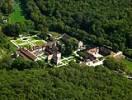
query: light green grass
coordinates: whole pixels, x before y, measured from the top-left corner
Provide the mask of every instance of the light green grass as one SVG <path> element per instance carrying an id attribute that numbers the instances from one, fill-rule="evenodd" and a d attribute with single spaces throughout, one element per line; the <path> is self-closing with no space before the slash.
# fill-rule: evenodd
<path id="1" fill-rule="evenodd" d="M 12 40 L 12 42 L 19 46 L 20 45 L 28 43 L 26 42 L 28 41 L 24 41 L 22 40 L 18 39 L 16 40 Z"/>
<path id="2" fill-rule="evenodd" d="M 20 7 L 19 3 L 15 2 L 15 0 L 14 1 L 14 12 L 9 15 L 9 23 L 12 24 L 13 24 L 17 22 L 24 22 L 26 20 L 22 13 L 21 7 Z"/>
<path id="3" fill-rule="evenodd" d="M 21 48 L 25 47 L 26 48 L 34 46 L 42 46 L 46 44 L 46 41 L 45 41 L 41 39 L 36 36 L 26 36 L 28 37 L 20 38 L 19 38 L 15 40 L 11 40 L 14 44 L 15 45 L 18 47 L 23 47 Z M 24 41 L 24 39 L 25 39 L 25 40 Z"/>
<path id="4" fill-rule="evenodd" d="M 126 66 L 127 64 L 127 69 L 132 72 L 132 62 L 126 59 L 122 60 L 122 61 Z"/>
<path id="5" fill-rule="evenodd" d="M 16 40 L 16 42 L 15 40 L 16 44 L 20 44 L 24 42 L 21 40 Z"/>
<path id="6" fill-rule="evenodd" d="M 36 36 L 32 36 L 31 39 L 34 40 L 42 40 L 40 38 Z"/>
<path id="7" fill-rule="evenodd" d="M 32 42 L 35 46 L 42 46 L 46 43 L 42 40 L 39 40 Z"/>
<path id="8" fill-rule="evenodd" d="M 29 44 L 25 44 L 23 45 L 18 45 L 22 48 L 25 48 L 30 49 L 32 46 Z"/>

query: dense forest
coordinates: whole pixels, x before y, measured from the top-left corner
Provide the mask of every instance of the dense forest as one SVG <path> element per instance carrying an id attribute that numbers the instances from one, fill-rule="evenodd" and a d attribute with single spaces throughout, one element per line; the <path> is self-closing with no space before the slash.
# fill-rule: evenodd
<path id="1" fill-rule="evenodd" d="M 99 45 L 106 45 L 111 47 L 115 50 L 119 49 L 124 51 L 128 48 L 132 48 L 132 22 L 131 24 L 132 16 L 132 5 L 131 0 L 93 0 L 62 0 L 21 0 L 22 4 L 27 16 L 27 18 L 32 19 L 35 23 L 37 28 L 40 29 L 46 27 L 50 30 L 52 30 L 60 32 L 65 32 L 88 43 L 90 43 L 87 41 L 89 41 L 93 43 L 97 43 Z"/>
<path id="2" fill-rule="evenodd" d="M 62 68 L 46 69 L 41 69 L 35 70 L 33 69 L 29 71 L 30 70 L 20 71 L 15 70 L 13 71 L 5 71 L 7 70 L 0 71 L 0 75 L 3 77 L 0 77 L 0 99 L 2 100 L 6 100 L 10 98 L 10 100 L 131 100 L 132 92 L 131 93 L 132 87 L 132 81 L 125 78 L 110 71 L 109 69 L 101 67 L 91 68 L 93 67 L 89 68 L 86 66 L 79 66 L 81 65 L 71 63 L 69 66 L 61 67 Z"/>
<path id="3" fill-rule="evenodd" d="M 53 68 L 53 66 L 45 64 L 45 61 L 39 61 L 35 62 L 19 58 L 14 59 L 16 48 L 10 43 L 10 39 L 15 39 L 21 34 L 38 34 L 45 38 L 49 31 L 54 31 L 60 33 L 65 33 L 80 40 L 81 40 L 87 44 L 105 45 L 110 47 L 114 50 L 123 50 L 126 56 L 132 59 L 132 1 L 130 0 L 15 0 L 19 2 L 22 9 L 22 13 L 26 19 L 22 22 L 12 23 L 0 24 L 0 100 L 131 100 L 132 94 L 132 80 L 126 78 L 126 76 L 122 73 L 125 72 L 130 75 L 132 74 L 127 68 L 127 66 L 121 61 L 110 58 L 108 58 L 104 61 L 104 65 L 95 67 L 95 68 L 75 63 L 71 61 L 69 64 L 60 68 Z M 8 19 L 9 14 L 10 14 L 14 11 L 13 6 L 13 0 L 0 0 L 0 17 L 4 16 Z M 71 40 L 66 43 L 66 45 L 71 46 L 75 45 L 73 37 Z M 64 52 L 68 53 L 69 49 Z"/>
<path id="4" fill-rule="evenodd" d="M 12 1 L 14 0 L 0 0 L 0 13 L 7 14 L 11 13 L 13 10 Z"/>

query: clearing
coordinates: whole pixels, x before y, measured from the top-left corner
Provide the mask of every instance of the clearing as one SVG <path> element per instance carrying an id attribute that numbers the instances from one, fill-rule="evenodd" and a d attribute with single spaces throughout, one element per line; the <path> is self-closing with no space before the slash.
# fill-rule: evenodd
<path id="1" fill-rule="evenodd" d="M 128 70 L 131 72 L 132 72 L 132 62 L 126 59 L 125 58 L 122 62 L 126 65 L 127 65 Z"/>
<path id="2" fill-rule="evenodd" d="M 17 22 L 24 22 L 26 20 L 22 12 L 22 10 L 20 6 L 20 3 L 18 1 L 14 0 L 13 2 L 14 2 L 13 8 L 14 6 L 14 12 L 9 15 L 9 23 L 12 24 L 16 23 Z"/>

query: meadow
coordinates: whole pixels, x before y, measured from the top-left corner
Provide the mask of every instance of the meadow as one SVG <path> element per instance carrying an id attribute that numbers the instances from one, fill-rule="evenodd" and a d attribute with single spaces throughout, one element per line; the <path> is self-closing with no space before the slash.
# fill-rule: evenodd
<path id="1" fill-rule="evenodd" d="M 125 59 L 122 61 L 126 66 L 127 64 L 127 68 L 131 73 L 132 71 L 132 62 L 127 59 Z"/>
<path id="2" fill-rule="evenodd" d="M 20 6 L 20 2 L 19 4 L 18 2 L 14 0 L 14 12 L 9 15 L 9 24 L 13 24 L 17 22 L 24 22 L 26 20 L 22 12 L 22 10 Z"/>

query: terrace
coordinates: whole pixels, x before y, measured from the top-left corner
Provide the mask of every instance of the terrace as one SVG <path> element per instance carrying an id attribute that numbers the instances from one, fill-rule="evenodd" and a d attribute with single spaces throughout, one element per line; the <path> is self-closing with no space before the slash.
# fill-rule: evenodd
<path id="1" fill-rule="evenodd" d="M 46 44 L 47 42 L 39 38 L 35 35 L 33 36 L 29 36 L 23 37 L 25 36 L 20 36 L 20 38 L 18 38 L 15 40 L 11 40 L 12 43 L 18 48 L 30 48 L 34 46 L 42 46 Z"/>

